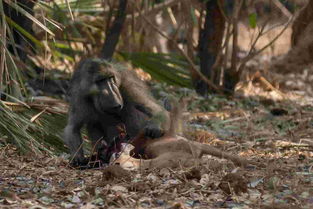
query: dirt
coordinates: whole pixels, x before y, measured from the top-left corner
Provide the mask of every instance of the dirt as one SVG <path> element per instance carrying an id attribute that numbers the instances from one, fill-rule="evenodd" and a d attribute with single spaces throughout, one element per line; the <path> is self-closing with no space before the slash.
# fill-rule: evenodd
<path id="1" fill-rule="evenodd" d="M 201 161 L 188 168 L 181 167 L 146 170 L 124 170 L 117 165 L 95 170 L 77 170 L 68 168 L 68 160 L 64 156 L 56 157 L 29 155 L 20 155 L 12 145 L 1 145 L 0 150 L 0 208 L 7 208 L 69 208 L 313 208 L 313 177 L 312 168 L 313 144 L 312 140 L 313 112 L 312 106 L 306 104 L 300 105 L 301 97 L 289 95 L 289 100 L 277 100 L 271 103 L 261 103 L 262 99 L 258 100 L 243 98 L 217 101 L 221 109 L 210 113 L 202 112 L 190 113 L 189 118 L 189 124 L 205 125 L 208 129 L 188 129 L 191 139 L 206 143 L 233 154 L 237 154 L 246 159 L 258 162 L 259 166 L 238 167 L 229 161 L 208 156 L 203 157 Z M 283 114 L 276 114 L 278 110 L 284 110 Z M 268 94 L 274 96 L 269 92 L 264 92 L 264 97 Z M 233 106 L 234 101 L 241 105 Z M 273 115 L 270 111 L 276 108 Z"/>
<path id="2" fill-rule="evenodd" d="M 246 193 L 248 188 L 247 187 L 247 183 L 248 183 L 241 174 L 235 173 L 229 173 L 223 177 L 220 184 L 219 183 L 219 188 L 227 194 L 235 193 L 238 194 L 242 193 Z"/>

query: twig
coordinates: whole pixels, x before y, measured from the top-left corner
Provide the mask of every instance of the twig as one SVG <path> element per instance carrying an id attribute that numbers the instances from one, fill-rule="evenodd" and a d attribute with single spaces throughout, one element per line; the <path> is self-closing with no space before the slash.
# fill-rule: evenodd
<path id="1" fill-rule="evenodd" d="M 300 141 L 300 145 L 301 143 L 305 143 L 313 147 L 313 143 L 312 139 L 301 139 Z"/>
<path id="2" fill-rule="evenodd" d="M 38 117 L 39 119 L 40 115 L 42 115 L 47 109 L 48 108 L 44 108 L 43 110 L 34 116 L 30 119 L 30 122 L 34 122 Z"/>
<path id="3" fill-rule="evenodd" d="M 272 0 L 272 1 L 276 7 L 280 9 L 281 11 L 286 17 L 291 18 L 292 16 L 292 15 L 289 11 L 280 1 L 276 0 Z"/>
<path id="4" fill-rule="evenodd" d="M 281 31 L 276 37 L 271 40 L 273 41 L 271 41 L 262 48 L 259 50 L 257 52 L 248 54 L 244 59 L 242 59 L 241 63 L 238 69 L 239 74 L 240 73 L 242 72 L 245 65 L 248 61 L 252 59 L 256 56 L 260 54 L 262 52 L 267 48 L 273 44 L 285 31 L 288 27 L 291 22 L 292 22 L 293 18 L 290 18 L 286 24 L 285 25 L 285 26 Z"/>
<path id="5" fill-rule="evenodd" d="M 223 8 L 222 1 L 218 1 L 220 0 L 217 1 L 218 5 L 220 11 L 224 17 L 225 21 L 230 24 L 231 22 L 229 18 L 226 14 Z"/>
<path id="6" fill-rule="evenodd" d="M 264 33 L 265 28 L 266 24 L 266 22 L 265 22 L 260 29 L 258 33 L 256 38 L 255 39 L 252 43 L 250 49 L 248 53 L 248 55 L 252 53 L 255 48 L 256 44 L 260 38 L 261 38 Z"/>
<path id="7" fill-rule="evenodd" d="M 279 145 L 276 147 L 281 148 L 311 148 L 312 146 L 313 145 L 305 144 L 292 144 L 288 145 Z"/>
<path id="8" fill-rule="evenodd" d="M 177 21 L 175 17 L 171 8 L 169 7 L 168 6 L 167 11 L 168 13 L 171 21 L 173 25 L 174 28 L 177 28 L 177 24 L 178 26 Z"/>
<path id="9" fill-rule="evenodd" d="M 53 106 L 46 104 L 27 104 L 27 106 L 26 106 L 23 104 L 11 102 L 2 101 L 3 104 L 7 106 L 14 107 L 22 107 L 26 108 L 27 107 L 29 109 L 34 108 L 40 110 L 45 110 L 45 112 L 49 112 L 55 114 L 67 114 L 67 109 L 65 106 L 64 110 L 60 109 L 54 109 Z"/>
<path id="10" fill-rule="evenodd" d="M 185 11 L 188 16 L 187 18 L 186 16 L 186 28 L 187 32 L 186 37 L 187 43 L 186 41 L 187 48 L 186 46 L 187 54 L 192 60 L 194 60 L 194 46 L 196 45 L 194 39 L 193 40 L 194 28 L 194 24 L 191 13 L 189 12 L 193 9 L 191 5 L 187 1 L 183 1 L 182 3 L 183 11 Z"/>
<path id="11" fill-rule="evenodd" d="M 82 142 L 78 148 L 75 152 L 74 154 L 69 161 L 67 166 L 70 167 L 71 167 L 71 163 L 82 148 L 83 146 L 83 139 Z"/>
<path id="12" fill-rule="evenodd" d="M 241 9 L 243 2 L 243 0 L 240 0 L 240 2 L 236 1 L 235 4 L 235 9 L 232 22 L 233 26 L 233 45 L 232 54 L 231 65 L 231 69 L 236 72 L 238 60 L 237 56 L 238 46 L 238 23 L 239 13 Z"/>
<path id="13" fill-rule="evenodd" d="M 151 9 L 140 12 L 138 12 L 134 14 L 127 15 L 127 19 L 130 19 L 139 17 L 143 15 L 149 15 L 157 13 L 165 8 L 167 8 L 175 5 L 181 2 L 183 0 L 169 0 L 167 1 L 162 2 L 164 3 L 160 3 L 156 6 Z M 135 2 L 134 4 L 136 4 Z M 137 5 L 136 6 L 137 8 Z"/>
<path id="14" fill-rule="evenodd" d="M 173 40 L 164 33 L 147 18 L 148 17 L 143 16 L 135 1 L 133 1 L 134 4 L 141 17 L 154 29 L 162 36 L 167 39 L 167 40 L 172 42 L 175 47 L 187 61 L 190 65 L 191 67 L 191 71 L 196 74 L 203 80 L 211 87 L 217 91 L 218 93 L 222 93 L 220 89 L 213 83 L 209 80 L 200 72 L 199 71 L 194 63 L 188 55 L 180 48 L 175 40 Z"/>
<path id="15" fill-rule="evenodd" d="M 226 27 L 227 27 L 226 31 L 226 35 L 224 44 L 223 48 L 225 48 L 223 67 L 224 70 L 226 70 L 227 66 L 227 59 L 229 51 L 229 46 L 228 48 L 229 41 L 231 37 L 231 24 L 229 23 L 227 23 Z"/>
<path id="16" fill-rule="evenodd" d="M 65 0 L 70 14 L 71 18 L 71 20 L 74 20 L 74 17 L 71 9 L 70 4 L 68 0 Z"/>
<path id="17" fill-rule="evenodd" d="M 2 88 L 3 80 L 3 75 L 6 64 L 6 52 L 7 50 L 5 46 L 6 46 L 6 39 L 7 35 L 6 33 L 7 29 L 6 20 L 5 22 L 2 18 L 2 26 L 3 26 L 1 30 L 1 34 L 2 34 L 4 38 L 2 38 L 1 42 L 0 46 L 1 44 L 0 51 L 1 49 L 0 64 L 0 89 L 4 89 Z"/>

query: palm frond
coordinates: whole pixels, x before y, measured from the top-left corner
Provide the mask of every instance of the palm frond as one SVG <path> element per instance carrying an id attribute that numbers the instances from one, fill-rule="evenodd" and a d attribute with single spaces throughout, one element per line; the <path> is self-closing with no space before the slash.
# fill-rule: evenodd
<path id="1" fill-rule="evenodd" d="M 136 67 L 141 68 L 152 76 L 156 80 L 164 82 L 168 84 L 178 86 L 191 88 L 191 80 L 188 69 L 188 64 L 183 58 L 179 56 L 174 54 L 170 54 L 152 53 L 147 52 L 127 53 L 121 52 L 120 55 L 125 59 L 129 61 Z"/>
<path id="2" fill-rule="evenodd" d="M 66 117 L 60 114 L 59 115 L 55 114 L 45 113 L 41 114 L 39 118 L 37 118 L 33 123 L 30 119 L 40 111 L 30 108 L 23 106 L 16 106 L 19 108 L 15 111 L 7 105 L 2 101 L 0 101 L 0 108 L 1 110 L 0 115 L 1 119 L 0 124 L 0 137 L 6 139 L 6 141 L 15 144 L 18 149 L 23 152 L 27 152 L 31 151 L 37 153 L 44 151 L 51 154 L 55 152 L 65 151 L 66 149 L 62 141 L 62 130 L 65 125 L 65 121 Z"/>
<path id="3" fill-rule="evenodd" d="M 31 20 L 37 25 L 50 34 L 50 35 L 54 36 L 54 33 L 42 23 L 38 20 L 32 15 L 23 8 L 20 6 L 19 5 L 19 4 L 12 1 L 7 1 L 5 2 L 17 11 L 25 16 Z"/>

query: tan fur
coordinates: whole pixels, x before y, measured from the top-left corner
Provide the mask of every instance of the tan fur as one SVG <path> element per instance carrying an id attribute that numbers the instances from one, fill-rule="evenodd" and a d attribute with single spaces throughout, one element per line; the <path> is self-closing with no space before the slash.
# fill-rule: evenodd
<path id="1" fill-rule="evenodd" d="M 126 162 L 131 162 L 135 166 L 139 166 L 145 169 L 148 168 L 161 168 L 165 167 L 192 166 L 196 164 L 203 155 L 212 155 L 220 158 L 224 158 L 230 160 L 235 164 L 239 166 L 245 166 L 247 163 L 247 161 L 239 157 L 222 151 L 205 144 L 197 143 L 199 142 L 190 141 L 183 137 L 180 137 L 175 135 L 178 125 L 182 112 L 185 102 L 180 102 L 180 105 L 176 105 L 176 106 L 171 113 L 171 126 L 168 132 L 164 136 L 157 139 L 146 139 L 143 134 L 139 134 L 132 142 L 134 149 L 130 152 L 131 156 L 135 156 L 137 157 L 141 154 L 140 151 L 144 150 L 144 155 L 140 157 L 144 159 L 136 159 L 129 156 L 128 158 L 124 156 L 119 159 L 118 162 L 122 167 Z"/>

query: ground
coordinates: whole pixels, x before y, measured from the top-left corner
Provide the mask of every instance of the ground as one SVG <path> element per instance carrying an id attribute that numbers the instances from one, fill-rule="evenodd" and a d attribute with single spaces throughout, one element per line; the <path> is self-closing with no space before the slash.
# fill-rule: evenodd
<path id="1" fill-rule="evenodd" d="M 297 63 L 292 66 L 284 60 L 280 72 L 274 72 L 271 66 L 274 61 L 280 60 L 279 56 L 289 52 L 290 45 L 291 28 L 288 28 L 276 42 L 269 47 L 259 56 L 249 62 L 234 97 L 211 95 L 207 98 L 201 98 L 190 90 L 165 86 L 159 83 L 152 84 L 154 92 L 159 97 L 175 91 L 174 96 L 185 95 L 191 99 L 185 117 L 184 133 L 187 139 L 209 144 L 225 151 L 245 158 L 256 164 L 241 168 L 226 160 L 205 156 L 192 168 L 167 168 L 148 170 L 125 170 L 117 166 L 91 170 L 81 170 L 71 169 L 68 164 L 68 155 L 53 156 L 33 153 L 20 154 L 14 145 L 8 144 L 0 136 L 0 208 L 82 208 L 86 209 L 97 208 L 163 208 L 171 209 L 188 208 L 243 208 L 282 209 L 313 208 L 313 104 L 312 71 L 313 65 L 301 66 Z M 239 55 L 242 59 L 250 49 L 253 38 L 258 34 L 246 24 L 239 24 Z M 285 28 L 281 25 L 262 36 L 255 46 L 257 50 L 261 49 Z M 44 64 L 47 69 L 67 69 L 71 67 L 61 62 L 47 62 L 46 56 L 37 58 Z M 65 111 L 60 111 L 61 107 L 56 110 L 45 107 L 30 120 L 38 120 L 47 112 L 52 115 L 59 113 L 65 115 Z M 142 79 L 150 80 L 150 77 L 142 73 Z M 291 56 L 292 61 L 300 58 Z M 61 123 L 57 118 L 54 123 Z"/>
<path id="2" fill-rule="evenodd" d="M 185 131 L 189 139 L 206 143 L 258 163 L 258 166 L 237 167 L 228 161 L 206 156 L 196 165 L 192 168 L 181 168 L 175 169 L 165 168 L 157 170 L 135 170 L 127 171 L 115 167 L 97 170 L 76 170 L 68 168 L 68 162 L 63 155 L 58 157 L 38 156 L 33 154 L 19 155 L 13 145 L 2 145 L 0 149 L 0 208 L 54 208 L 58 207 L 69 208 L 207 208 L 313 208 L 313 202 L 313 142 L 312 138 L 313 114 L 312 98 L 305 93 L 283 92 L 277 89 L 264 90 L 262 82 L 256 81 L 245 85 L 233 99 L 220 96 L 211 96 L 206 99 L 197 98 L 193 100 L 189 106 Z"/>

